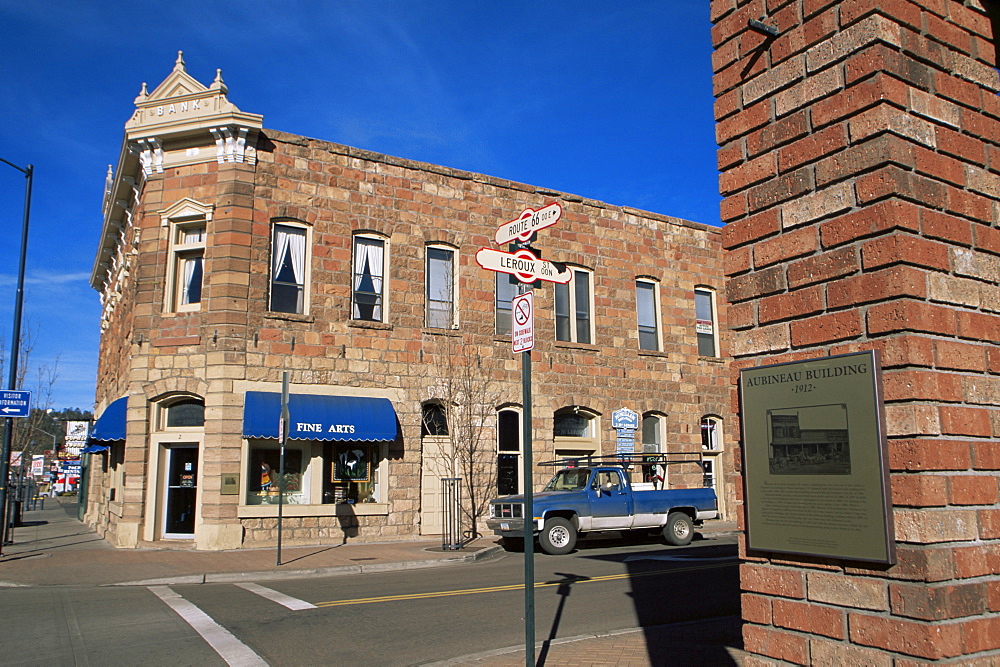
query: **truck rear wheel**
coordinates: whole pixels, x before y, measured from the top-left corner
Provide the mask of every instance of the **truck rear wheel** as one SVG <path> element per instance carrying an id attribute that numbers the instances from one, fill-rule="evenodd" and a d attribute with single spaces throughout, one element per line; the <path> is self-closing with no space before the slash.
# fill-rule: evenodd
<path id="1" fill-rule="evenodd" d="M 561 517 L 553 517 L 546 520 L 542 530 L 539 535 L 539 543 L 543 551 L 551 555 L 562 555 L 570 552 L 574 549 L 577 539 L 577 533 L 571 522 Z"/>
<path id="2" fill-rule="evenodd" d="M 676 546 L 684 546 L 690 544 L 693 538 L 694 532 L 693 522 L 689 516 L 682 512 L 673 512 L 668 515 L 667 521 L 663 529 L 663 535 L 667 543 Z"/>

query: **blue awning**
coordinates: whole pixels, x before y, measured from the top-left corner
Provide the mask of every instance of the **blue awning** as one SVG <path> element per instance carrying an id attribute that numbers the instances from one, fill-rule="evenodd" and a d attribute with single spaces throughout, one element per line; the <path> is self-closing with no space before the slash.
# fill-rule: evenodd
<path id="1" fill-rule="evenodd" d="M 398 420 L 390 400 L 382 398 L 304 394 L 289 394 L 289 438 L 303 440 L 344 441 L 395 441 L 399 431 Z M 281 409 L 281 393 L 259 392 L 248 391 L 245 395 L 243 438 L 277 439 Z"/>
<path id="2" fill-rule="evenodd" d="M 122 397 L 109 404 L 96 421 L 90 433 L 88 440 L 89 445 L 95 442 L 107 442 L 125 440 L 126 436 L 126 417 L 128 397 Z"/>
<path id="3" fill-rule="evenodd" d="M 95 444 L 97 443 L 88 445 L 81 450 L 81 454 L 97 453 L 109 450 L 112 445 L 106 444 Z"/>

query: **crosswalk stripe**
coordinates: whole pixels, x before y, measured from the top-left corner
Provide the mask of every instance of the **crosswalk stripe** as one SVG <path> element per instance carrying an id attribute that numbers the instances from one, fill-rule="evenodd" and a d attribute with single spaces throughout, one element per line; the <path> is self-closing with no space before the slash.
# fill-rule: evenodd
<path id="1" fill-rule="evenodd" d="M 200 609 L 166 586 L 149 586 L 148 589 L 165 603 L 196 631 L 231 667 L 268 667 L 268 663 Z"/>
<path id="2" fill-rule="evenodd" d="M 253 583 L 238 583 L 235 585 L 241 588 L 277 603 L 291 610 L 299 610 L 316 609 L 315 605 L 263 586 Z"/>

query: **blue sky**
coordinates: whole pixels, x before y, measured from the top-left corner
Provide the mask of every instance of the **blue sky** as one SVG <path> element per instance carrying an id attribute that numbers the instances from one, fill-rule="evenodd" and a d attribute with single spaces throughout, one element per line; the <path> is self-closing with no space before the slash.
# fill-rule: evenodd
<path id="1" fill-rule="evenodd" d="M 54 407 L 92 408 L 97 360 L 99 301 L 89 282 L 102 221 L 101 198 L 107 165 L 117 161 L 125 125 L 143 81 L 152 89 L 171 72 L 178 50 L 183 50 L 187 71 L 207 86 L 221 67 L 231 101 L 243 110 L 264 115 L 264 126 L 417 160 L 454 167 L 701 222 L 718 225 L 718 190 L 712 110 L 708 3 L 704 0 L 559 1 L 488 3 L 432 0 L 294 2 L 132 1 L 38 3 L 0 0 L 0 23 L 5 54 L 0 64 L 0 156 L 20 166 L 36 165 L 23 327 L 36 333 L 31 366 L 59 364 Z M 0 163 L 0 223 L 9 241 L 0 245 L 0 336 L 9 350 L 25 179 L 18 171 Z"/>

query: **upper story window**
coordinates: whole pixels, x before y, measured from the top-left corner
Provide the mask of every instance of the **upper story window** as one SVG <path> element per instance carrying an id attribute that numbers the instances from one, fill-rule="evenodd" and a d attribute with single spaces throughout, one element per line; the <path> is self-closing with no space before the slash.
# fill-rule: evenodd
<path id="1" fill-rule="evenodd" d="M 204 220 L 192 223 L 176 224 L 172 227 L 173 235 L 172 257 L 173 269 L 173 311 L 189 311 L 199 309 L 202 298 L 203 271 L 206 231 Z"/>
<path id="2" fill-rule="evenodd" d="M 385 239 L 358 235 L 354 237 L 353 270 L 352 303 L 352 319 L 380 322 L 385 322 L 384 300 L 385 296 Z"/>
<path id="3" fill-rule="evenodd" d="M 715 299 L 715 292 L 706 288 L 697 288 L 695 293 L 696 327 L 698 346 L 698 355 L 703 356 L 718 357 L 717 333 Z"/>
<path id="4" fill-rule="evenodd" d="M 306 251 L 307 243 L 307 230 L 301 226 L 285 224 L 274 224 L 272 240 L 271 271 L 271 285 L 269 311 L 299 314 L 305 313 L 307 259 Z"/>
<path id="5" fill-rule="evenodd" d="M 592 273 L 583 269 L 572 269 L 572 278 L 568 284 L 555 284 L 556 334 L 556 340 L 586 344 L 591 344 L 593 339 L 592 304 Z"/>
<path id="6" fill-rule="evenodd" d="M 518 281 L 512 275 L 496 272 L 495 277 L 496 282 L 495 299 L 496 327 L 496 333 L 500 335 L 511 335 L 512 331 L 511 315 L 512 311 L 512 299 L 518 295 Z"/>
<path id="7" fill-rule="evenodd" d="M 430 328 L 450 329 L 457 327 L 456 316 L 456 299 L 454 263 L 455 259 L 455 251 L 451 248 L 436 246 L 427 246 L 426 254 L 426 326 Z"/>
<path id="8" fill-rule="evenodd" d="M 199 311 L 202 297 L 207 224 L 212 218 L 213 208 L 192 199 L 186 198 L 159 212 L 161 219 L 161 226 L 167 229 L 168 261 L 164 299 L 165 312 Z"/>
<path id="9" fill-rule="evenodd" d="M 660 350 L 660 345 L 657 288 L 657 283 L 649 280 L 636 280 L 637 319 L 638 323 L 639 349 L 646 350 Z"/>

